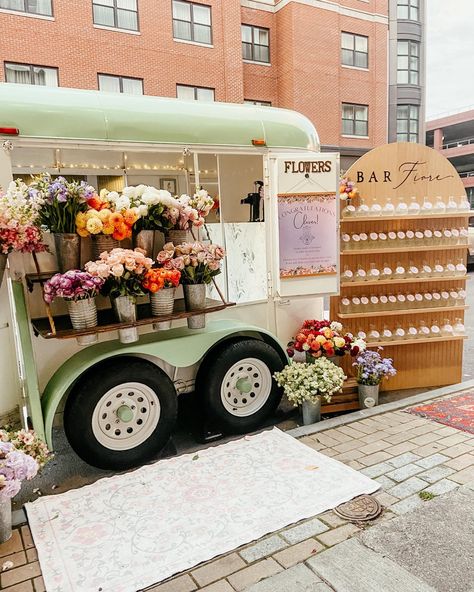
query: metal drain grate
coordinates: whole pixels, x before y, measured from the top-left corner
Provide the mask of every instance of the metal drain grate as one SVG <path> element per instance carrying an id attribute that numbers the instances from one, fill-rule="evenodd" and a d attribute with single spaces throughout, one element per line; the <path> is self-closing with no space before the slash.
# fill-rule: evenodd
<path id="1" fill-rule="evenodd" d="M 378 517 L 382 512 L 382 506 L 375 498 L 369 495 L 362 495 L 348 502 L 342 504 L 335 508 L 334 511 L 340 517 L 350 521 L 369 521 Z"/>

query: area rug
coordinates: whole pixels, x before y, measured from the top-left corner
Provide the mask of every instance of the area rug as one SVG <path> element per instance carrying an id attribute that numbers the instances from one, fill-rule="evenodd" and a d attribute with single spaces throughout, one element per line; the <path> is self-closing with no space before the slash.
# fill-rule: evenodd
<path id="1" fill-rule="evenodd" d="M 45 497 L 26 505 L 29 522 L 38 553 L 47 592 L 135 592 L 298 521 L 319 514 L 359 495 L 376 491 L 379 484 L 345 465 L 317 452 L 275 428 L 271 430 L 198 452 L 160 461 L 131 472 L 103 479 L 87 486 L 58 495 Z"/>
<path id="2" fill-rule="evenodd" d="M 408 412 L 469 433 L 474 434 L 474 392 L 464 392 L 458 396 L 411 408 L 406 411 Z"/>

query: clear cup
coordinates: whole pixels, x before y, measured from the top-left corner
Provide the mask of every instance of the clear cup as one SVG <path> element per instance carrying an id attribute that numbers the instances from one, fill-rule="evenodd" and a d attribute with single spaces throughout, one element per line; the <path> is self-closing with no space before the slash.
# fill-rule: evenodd
<path id="1" fill-rule="evenodd" d="M 355 281 L 359 282 L 363 281 L 367 281 L 367 274 L 365 270 L 360 267 L 359 267 L 356 272 L 355 277 Z"/>
<path id="2" fill-rule="evenodd" d="M 422 308 L 423 306 L 423 295 L 420 293 L 416 293 L 415 296 L 415 308 Z"/>
<path id="3" fill-rule="evenodd" d="M 374 217 L 383 215 L 382 214 L 382 207 L 377 201 L 375 197 L 374 197 L 372 201 L 372 203 L 370 207 L 370 216 L 374 216 Z"/>
<path id="4" fill-rule="evenodd" d="M 389 294 L 388 299 L 388 310 L 396 310 L 397 306 L 397 297 L 393 294 Z"/>
<path id="5" fill-rule="evenodd" d="M 433 207 L 433 214 L 445 214 L 446 210 L 446 205 L 443 200 L 441 196 L 437 196 Z"/>
<path id="6" fill-rule="evenodd" d="M 351 238 L 349 234 L 345 233 L 344 232 L 341 236 L 341 250 L 344 252 L 350 250 L 352 246 L 351 242 Z"/>
<path id="7" fill-rule="evenodd" d="M 451 261 L 449 261 L 446 265 L 444 270 L 444 274 L 445 276 L 454 277 L 456 273 L 456 265 Z"/>
<path id="8" fill-rule="evenodd" d="M 345 283 L 349 283 L 354 281 L 354 275 L 352 271 L 346 266 L 343 273 L 342 278 L 342 282 Z"/>
<path id="9" fill-rule="evenodd" d="M 371 281 L 378 281 L 380 278 L 380 272 L 377 268 L 375 263 L 370 263 L 370 268 L 368 274 L 368 280 Z"/>
<path id="10" fill-rule="evenodd" d="M 361 308 L 360 312 L 365 313 L 363 312 L 368 312 L 370 309 L 370 302 L 368 297 L 364 295 L 365 296 L 361 296 L 360 301 L 360 308 Z"/>
<path id="11" fill-rule="evenodd" d="M 379 241 L 379 248 L 383 248 L 382 249 L 387 247 L 387 234 L 383 232 L 380 232 L 379 235 L 378 239 Z"/>
<path id="12" fill-rule="evenodd" d="M 406 295 L 407 307 L 408 308 L 415 308 L 416 303 L 415 299 L 415 295 L 411 293 L 410 293 Z"/>
<path id="13" fill-rule="evenodd" d="M 398 216 L 406 216 L 408 213 L 408 206 L 404 198 L 400 196 L 399 201 L 395 209 L 395 214 Z"/>
<path id="14" fill-rule="evenodd" d="M 343 314 L 349 313 L 352 312 L 351 303 L 351 301 L 347 298 L 342 298 L 341 301 L 341 308 L 340 312 Z"/>
<path id="15" fill-rule="evenodd" d="M 351 311 L 352 313 L 356 313 L 357 314 L 361 312 L 361 302 L 360 298 L 355 296 L 356 297 L 352 297 L 351 302 L 351 307 L 350 305 Z"/>
<path id="16" fill-rule="evenodd" d="M 423 308 L 432 308 L 433 306 L 433 298 L 431 293 L 429 292 L 427 292 L 423 294 Z"/>
<path id="17" fill-rule="evenodd" d="M 414 245 L 415 236 L 415 232 L 411 230 L 407 230 L 405 233 L 406 235 L 406 239 L 408 242 L 407 246 L 410 248 Z"/>
<path id="18" fill-rule="evenodd" d="M 458 291 L 454 290 L 449 291 L 449 295 L 448 306 L 455 306 L 457 305 L 458 295 Z"/>
<path id="19" fill-rule="evenodd" d="M 444 229 L 443 232 L 443 244 L 447 245 L 451 245 L 452 243 L 452 233 L 450 229 Z"/>
<path id="20" fill-rule="evenodd" d="M 430 336 L 436 338 L 441 336 L 441 330 L 438 323 L 435 321 L 433 321 L 430 328 Z"/>
<path id="21" fill-rule="evenodd" d="M 378 240 L 379 236 L 377 232 L 370 232 L 369 236 L 369 240 L 368 247 L 370 248 L 377 249 L 379 244 Z"/>
<path id="22" fill-rule="evenodd" d="M 391 280 L 393 276 L 393 272 L 391 268 L 388 264 L 389 263 L 384 263 L 381 275 L 381 279 L 386 280 Z"/>
<path id="23" fill-rule="evenodd" d="M 371 295 L 369 301 L 370 301 L 369 306 L 371 311 L 375 311 L 379 310 L 379 307 L 380 303 L 379 298 L 375 295 Z"/>
<path id="24" fill-rule="evenodd" d="M 448 202 L 446 208 L 447 213 L 453 214 L 457 212 L 458 210 L 458 205 L 456 201 L 453 196 L 449 196 Z"/>
<path id="25" fill-rule="evenodd" d="M 468 200 L 464 194 L 460 199 L 458 203 L 458 211 L 461 212 L 469 212 L 471 208 L 470 202 Z"/>
<path id="26" fill-rule="evenodd" d="M 432 244 L 435 245 L 441 245 L 443 241 L 443 234 L 441 230 L 435 230 L 433 231 L 433 235 Z"/>
<path id="27" fill-rule="evenodd" d="M 357 338 L 365 341 L 367 340 L 367 336 L 366 332 L 362 329 L 359 329 L 357 334 Z"/>
<path id="28" fill-rule="evenodd" d="M 428 197 L 424 197 L 423 203 L 421 207 L 421 214 L 425 215 L 429 215 L 433 213 L 433 205 L 429 198 Z"/>
<path id="29" fill-rule="evenodd" d="M 432 245 L 433 233 L 430 229 L 427 229 L 423 232 L 424 236 L 424 242 L 425 246 L 429 246 Z"/>
<path id="30" fill-rule="evenodd" d="M 365 250 L 366 249 L 368 248 L 368 235 L 364 232 L 363 232 L 359 234 L 360 240 L 360 248 Z"/>
<path id="31" fill-rule="evenodd" d="M 466 297 L 467 295 L 466 290 L 462 289 L 458 291 L 458 296 L 456 300 L 456 305 L 459 306 L 463 306 L 465 305 Z"/>
<path id="32" fill-rule="evenodd" d="M 360 202 L 360 204 L 356 210 L 356 216 L 359 217 L 368 217 L 370 214 L 370 210 L 369 206 L 365 204 L 363 197 Z"/>
<path id="33" fill-rule="evenodd" d="M 424 235 L 422 231 L 416 231 L 415 234 L 415 245 L 420 246 L 422 246 L 424 243 Z"/>
<path id="34" fill-rule="evenodd" d="M 418 337 L 427 339 L 430 335 L 430 328 L 426 325 L 425 321 L 421 321 L 418 330 Z"/>
<path id="35" fill-rule="evenodd" d="M 393 231 L 389 231 L 387 234 L 387 242 L 389 247 L 392 248 L 397 246 L 398 242 L 397 237 L 397 233 Z"/>
<path id="36" fill-rule="evenodd" d="M 441 294 L 438 292 L 433 292 L 432 295 L 432 299 L 433 297 L 432 303 L 434 307 L 438 307 L 441 306 L 442 303 L 441 298 Z"/>
<path id="37" fill-rule="evenodd" d="M 408 207 L 408 211 L 409 215 L 419 215 L 421 210 L 421 205 L 417 202 L 417 198 L 414 196 L 412 196 Z"/>
<path id="38" fill-rule="evenodd" d="M 427 261 L 424 261 L 422 265 L 420 277 L 425 278 L 432 277 L 433 275 L 433 270 L 431 266 L 432 265 L 429 265 Z"/>
<path id="39" fill-rule="evenodd" d="M 467 269 L 462 259 L 456 265 L 455 272 L 455 276 L 465 276 L 467 272 Z"/>
<path id="40" fill-rule="evenodd" d="M 413 279 L 421 277 L 420 276 L 420 271 L 418 267 L 411 261 L 408 268 L 408 272 L 407 276 L 409 279 Z"/>
<path id="41" fill-rule="evenodd" d="M 388 304 L 389 306 L 388 296 L 387 296 L 384 294 L 379 297 L 380 307 L 383 310 L 388 310 L 389 308 Z"/>
<path id="42" fill-rule="evenodd" d="M 449 292 L 445 290 L 444 289 L 441 293 L 441 300 L 442 306 L 446 307 L 447 306 L 449 305 L 449 301 L 450 297 Z"/>
<path id="43" fill-rule="evenodd" d="M 418 332 L 417 328 L 413 325 L 409 325 L 409 326 L 406 332 L 407 337 L 409 340 L 413 340 L 418 338 Z"/>
<path id="44" fill-rule="evenodd" d="M 445 271 L 444 267 L 440 264 L 439 260 L 437 260 L 433 268 L 433 277 L 441 277 L 443 276 Z"/>
<path id="45" fill-rule="evenodd" d="M 342 216 L 343 218 L 354 217 L 356 212 L 356 209 L 353 205 L 349 204 L 342 210 Z"/>
<path id="46" fill-rule="evenodd" d="M 465 335 L 465 327 L 460 318 L 457 318 L 453 327 L 453 335 L 456 336 L 461 336 Z"/>
<path id="47" fill-rule="evenodd" d="M 460 244 L 467 245 L 469 241 L 469 233 L 468 229 L 463 227 L 459 229 L 460 235 Z"/>
<path id="48" fill-rule="evenodd" d="M 396 267 L 393 273 L 393 278 L 395 281 L 399 281 L 406 278 L 406 271 L 403 265 L 399 262 L 398 262 Z"/>
<path id="49" fill-rule="evenodd" d="M 393 338 L 393 334 L 391 330 L 385 325 L 383 329 L 381 337 L 382 341 L 386 342 L 387 341 L 391 341 Z"/>
<path id="50" fill-rule="evenodd" d="M 407 306 L 406 297 L 404 294 L 399 293 L 397 296 L 397 309 L 402 310 L 404 310 L 406 307 Z"/>
<path id="51" fill-rule="evenodd" d="M 398 341 L 406 339 L 406 332 L 404 328 L 399 324 L 398 324 L 394 332 L 394 339 Z"/>
<path id="52" fill-rule="evenodd" d="M 382 216 L 388 217 L 389 216 L 395 216 L 395 206 L 394 206 L 390 197 L 388 197 L 385 204 L 382 209 Z"/>
<path id="53" fill-rule="evenodd" d="M 376 342 L 380 341 L 380 334 L 378 330 L 377 330 L 372 324 L 368 334 L 367 339 L 368 342 Z"/>
<path id="54" fill-rule="evenodd" d="M 460 232 L 458 228 L 453 228 L 451 229 L 452 237 L 452 244 L 454 245 L 458 245 L 460 242 Z"/>
<path id="55" fill-rule="evenodd" d="M 356 233 L 351 236 L 351 241 L 352 245 L 351 249 L 357 250 L 360 249 L 360 235 Z"/>

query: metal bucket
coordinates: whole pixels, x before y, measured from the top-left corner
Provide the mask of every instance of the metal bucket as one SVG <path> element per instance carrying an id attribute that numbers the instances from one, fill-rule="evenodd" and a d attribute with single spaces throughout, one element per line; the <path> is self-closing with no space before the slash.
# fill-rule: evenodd
<path id="1" fill-rule="evenodd" d="M 310 425 L 317 422 L 321 421 L 321 398 L 317 396 L 317 401 L 307 400 L 302 403 L 301 406 L 303 425 Z"/>
<path id="2" fill-rule="evenodd" d="M 191 234 L 186 230 L 170 230 L 166 232 L 166 242 L 171 242 L 174 246 L 188 242 L 195 242 Z"/>
<path id="3" fill-rule="evenodd" d="M 150 295 L 151 308 L 153 316 L 159 316 L 170 315 L 173 313 L 175 292 L 175 287 L 164 288 Z M 162 330 L 171 328 L 172 321 L 168 320 L 153 324 L 153 328 L 156 330 Z"/>
<path id="4" fill-rule="evenodd" d="M 0 254 L 0 287 L 1 287 L 5 270 L 6 268 L 8 255 L 1 253 Z"/>
<path id="5" fill-rule="evenodd" d="M 204 309 L 206 304 L 206 284 L 196 284 L 192 285 L 183 285 L 185 303 L 187 311 L 200 310 Z M 205 327 L 206 321 L 205 314 L 201 314 L 189 317 L 188 316 L 187 323 L 189 328 L 194 329 L 200 329 Z"/>
<path id="6" fill-rule="evenodd" d="M 154 255 L 155 231 L 153 230 L 142 230 L 133 236 L 133 248 L 139 248 L 145 251 L 146 255 L 152 259 Z"/>
<path id="7" fill-rule="evenodd" d="M 379 391 L 380 385 L 366 385 L 358 384 L 359 405 L 362 409 L 366 408 L 370 408 L 378 405 Z"/>
<path id="8" fill-rule="evenodd" d="M 54 238 L 55 248 L 59 272 L 63 273 L 69 270 L 80 269 L 80 235 L 73 233 L 54 233 Z"/>
<path id="9" fill-rule="evenodd" d="M 136 298 L 133 296 L 120 296 L 113 299 L 113 304 L 116 315 L 119 322 L 130 323 L 136 322 Z M 129 328 L 119 329 L 119 339 L 122 343 L 126 344 L 135 342 L 139 339 L 137 327 L 131 327 Z"/>
<path id="10" fill-rule="evenodd" d="M 97 311 L 95 297 L 82 300 L 74 301 L 67 301 L 68 310 L 73 328 L 77 330 L 81 330 L 91 328 L 97 326 Z M 98 333 L 81 336 L 76 338 L 78 345 L 89 345 L 98 341 Z"/>
<path id="11" fill-rule="evenodd" d="M 96 234 L 98 235 L 91 235 L 92 245 L 92 258 L 94 261 L 99 259 L 101 253 L 105 251 L 110 252 L 112 249 L 120 247 L 120 242 L 112 237 L 111 235 Z"/>
<path id="12" fill-rule="evenodd" d="M 12 535 L 12 520 L 11 499 L 0 496 L 0 544 L 4 543 L 10 539 Z"/>

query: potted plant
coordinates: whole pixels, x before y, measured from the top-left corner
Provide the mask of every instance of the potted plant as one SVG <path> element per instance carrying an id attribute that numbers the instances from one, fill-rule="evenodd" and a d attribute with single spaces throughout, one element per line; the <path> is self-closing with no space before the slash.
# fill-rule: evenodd
<path id="1" fill-rule="evenodd" d="M 226 256 L 223 248 L 214 244 L 208 245 L 198 242 L 193 243 L 185 243 L 175 246 L 171 243 L 167 243 L 157 257 L 158 264 L 168 269 L 178 269 L 181 273 L 181 282 L 183 286 L 185 302 L 187 311 L 202 310 L 206 307 L 206 285 L 211 283 L 212 279 L 220 273 L 221 260 Z M 192 316 L 188 318 L 188 327 L 194 329 L 205 328 L 205 314 Z"/>
<path id="2" fill-rule="evenodd" d="M 214 201 L 208 194 L 206 190 L 202 189 L 191 197 L 185 194 L 177 199 L 176 207 L 166 208 L 163 214 L 164 219 L 168 221 L 168 228 L 166 231 L 166 236 L 167 240 L 175 244 L 185 243 L 189 238 L 190 231 L 194 227 L 199 228 L 204 225 L 205 219 L 214 206 Z"/>
<path id="3" fill-rule="evenodd" d="M 277 384 L 284 389 L 285 394 L 290 402 L 295 406 L 300 406 L 302 411 L 303 424 L 307 425 L 320 421 L 321 399 L 329 402 L 333 394 L 341 390 L 346 377 L 342 369 L 326 358 L 320 356 L 312 363 L 295 363 L 291 362 L 280 372 L 274 374 Z"/>
<path id="4" fill-rule="evenodd" d="M 38 210 L 35 203 L 29 198 L 27 185 L 18 180 L 10 183 L 6 192 L 0 196 L 0 287 L 2 282 L 8 254 L 12 252 L 20 252 L 24 253 L 45 251 L 46 247 L 42 241 L 42 235 L 38 225 Z"/>
<path id="5" fill-rule="evenodd" d="M 11 500 L 20 490 L 22 481 L 32 479 L 50 458 L 50 454 L 45 444 L 36 435 L 33 431 L 20 430 L 15 432 L 11 432 L 0 428 L 0 544 L 5 542 L 11 538 L 12 530 Z"/>
<path id="6" fill-rule="evenodd" d="M 56 298 L 62 298 L 66 301 L 71 322 L 74 329 L 79 330 L 91 328 L 97 326 L 97 311 L 95 299 L 96 295 L 100 292 L 105 280 L 98 276 L 94 276 L 87 272 L 79 270 L 69 270 L 63 274 L 57 273 L 45 283 L 43 290 L 44 300 L 49 304 L 53 302 Z M 81 345 L 88 345 L 97 341 L 97 334 L 79 336 L 76 341 Z"/>
<path id="7" fill-rule="evenodd" d="M 396 375 L 396 370 L 393 366 L 393 360 L 389 358 L 383 358 L 378 351 L 365 350 L 358 356 L 353 364 L 356 368 L 356 378 L 358 386 L 359 402 L 361 408 L 369 408 L 378 404 L 378 400 L 380 384 L 383 379 L 387 379 L 391 376 Z"/>
<path id="8" fill-rule="evenodd" d="M 153 260 L 145 256 L 144 251 L 137 249 L 133 250 L 117 248 L 109 252 L 103 252 L 98 260 L 86 263 L 85 270 L 93 276 L 101 278 L 105 280 L 100 293 L 110 297 L 116 315 L 119 322 L 130 323 L 136 323 L 136 297 L 145 295 L 142 285 L 146 272 L 153 266 Z M 138 340 L 138 331 L 136 326 L 119 330 L 119 338 L 122 343 L 131 343 Z"/>
<path id="9" fill-rule="evenodd" d="M 87 208 L 87 200 L 95 195 L 95 189 L 83 181 L 69 181 L 61 176 L 53 180 L 49 174 L 43 174 L 29 185 L 29 194 L 37 205 L 39 213 L 39 224 L 54 234 L 57 259 L 60 273 L 72 269 L 80 268 L 80 237 L 76 232 L 76 217 L 79 212 L 85 212 Z"/>
<path id="10" fill-rule="evenodd" d="M 154 316 L 160 316 L 173 314 L 175 290 L 179 284 L 181 277 L 181 272 L 176 269 L 154 268 L 146 272 L 142 285 L 145 290 L 150 293 L 150 299 L 152 314 Z M 167 329 L 171 327 L 171 320 L 155 323 L 157 329 Z"/>

